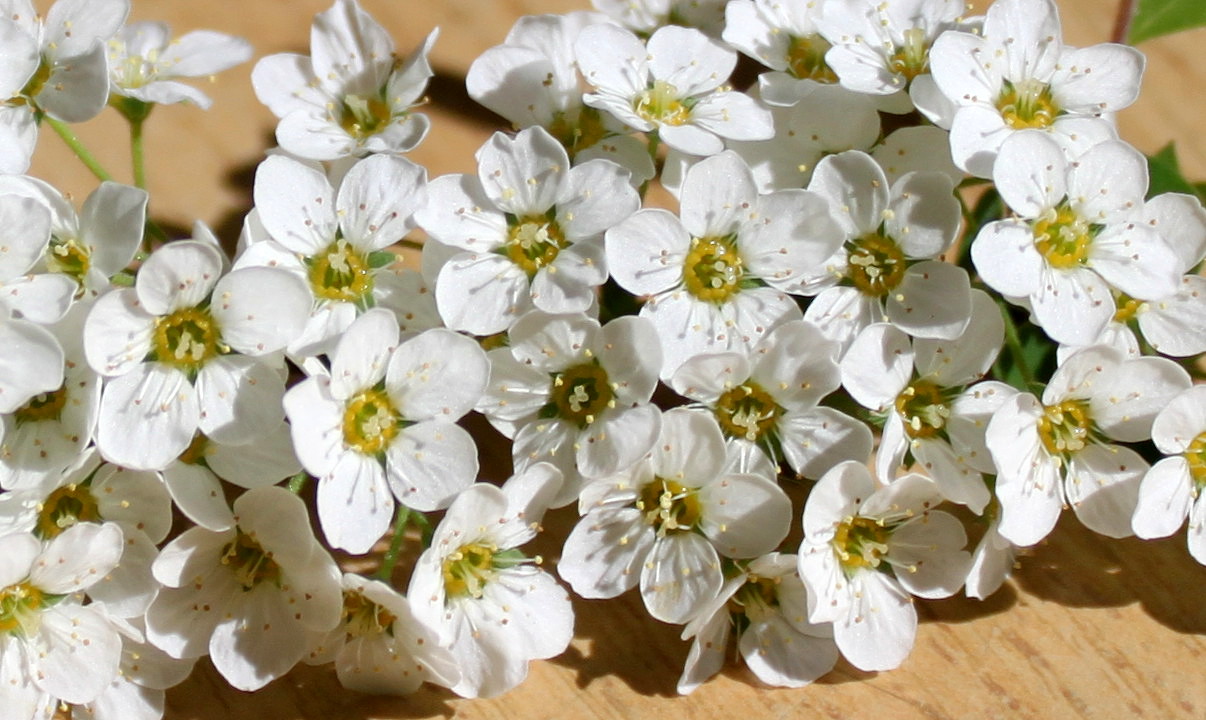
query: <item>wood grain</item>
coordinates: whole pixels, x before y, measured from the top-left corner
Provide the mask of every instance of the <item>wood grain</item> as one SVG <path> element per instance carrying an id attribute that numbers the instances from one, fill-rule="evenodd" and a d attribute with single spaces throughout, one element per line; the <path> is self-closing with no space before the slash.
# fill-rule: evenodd
<path id="1" fill-rule="evenodd" d="M 915 650 L 900 670 L 881 674 L 860 673 L 844 663 L 814 686 L 799 690 L 766 689 L 736 663 L 691 696 L 676 697 L 675 684 L 688 649 L 675 628 L 651 620 L 633 593 L 613 601 L 576 601 L 577 637 L 564 657 L 533 664 L 527 683 L 497 700 L 463 701 L 446 691 L 427 688 L 408 698 L 379 698 L 343 691 L 330 668 L 301 667 L 254 695 L 233 691 L 204 660 L 186 683 L 167 694 L 170 720 L 237 718 L 470 718 L 483 720 L 563 718 L 837 718 L 1206 718 L 1206 685 L 1201 670 L 1206 650 L 1206 570 L 1188 557 L 1183 533 L 1165 541 L 1111 540 L 1093 535 L 1068 516 L 1051 538 L 1022 558 L 1016 575 L 998 595 L 984 602 L 959 598 L 918 604 L 923 621 Z M 271 141 L 276 119 L 254 100 L 247 65 L 224 74 L 208 87 L 216 103 L 209 113 L 186 107 L 157 108 L 146 129 L 153 214 L 181 232 L 199 218 L 232 242 L 249 205 L 253 171 Z M 500 41 L 519 14 L 570 10 L 585 5 L 553 0 L 364 0 L 363 5 L 392 32 L 400 48 L 412 48 L 435 25 L 442 31 L 431 58 L 438 74 L 429 91 L 433 132 L 410 157 L 428 167 L 431 176 L 473 170 L 473 152 L 496 127 L 496 118 L 470 104 L 463 90 L 463 76 L 474 56 Z M 1185 171 L 1193 178 L 1206 178 L 1206 142 L 1201 118 L 1206 113 L 1204 31 L 1147 42 L 1148 68 L 1142 98 L 1118 117 L 1123 138 L 1150 152 L 1175 139 Z M 326 0 L 134 0 L 136 19 L 166 19 L 178 33 L 206 26 L 251 38 L 258 57 L 280 51 L 307 52 L 309 22 Z M 1110 33 L 1115 4 L 1099 0 L 1060 0 L 1067 41 L 1080 45 L 1103 41 Z M 82 199 L 96 184 L 49 132 L 41 144 L 33 173 Z M 80 128 L 80 135 L 119 179 L 130 177 L 123 125 L 110 113 Z M 550 559 L 574 520 L 572 509 L 550 516 L 541 549 Z M 483 472 L 492 478 L 507 476 L 507 450 L 494 442 L 484 449 Z"/>

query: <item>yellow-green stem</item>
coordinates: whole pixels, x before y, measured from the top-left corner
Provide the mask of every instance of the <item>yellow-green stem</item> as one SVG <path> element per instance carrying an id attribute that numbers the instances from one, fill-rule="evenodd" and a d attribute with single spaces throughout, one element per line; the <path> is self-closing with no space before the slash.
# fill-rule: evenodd
<path id="1" fill-rule="evenodd" d="M 111 174 L 103 168 L 92 154 L 66 124 L 49 116 L 43 116 L 43 119 L 55 132 L 93 174 L 96 178 L 102 181 L 108 181 L 113 179 Z"/>

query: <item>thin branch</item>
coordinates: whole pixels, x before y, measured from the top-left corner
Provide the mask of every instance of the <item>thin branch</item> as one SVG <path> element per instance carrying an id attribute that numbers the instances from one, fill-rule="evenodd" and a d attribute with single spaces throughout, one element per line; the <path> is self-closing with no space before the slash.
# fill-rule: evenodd
<path id="1" fill-rule="evenodd" d="M 1119 6 L 1111 39 L 1112 42 L 1119 43 L 1126 43 L 1135 13 L 1137 4 L 1137 0 L 1121 0 Z"/>

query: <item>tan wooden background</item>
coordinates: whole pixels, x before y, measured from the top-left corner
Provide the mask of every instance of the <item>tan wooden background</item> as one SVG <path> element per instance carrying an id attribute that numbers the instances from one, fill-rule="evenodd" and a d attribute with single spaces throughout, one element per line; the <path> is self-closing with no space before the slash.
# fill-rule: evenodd
<path id="1" fill-rule="evenodd" d="M 613 601 L 576 601 L 577 635 L 564 657 L 533 664 L 528 682 L 497 700 L 467 701 L 434 687 L 405 698 L 379 698 L 343 691 L 329 668 L 300 668 L 254 695 L 232 691 L 204 660 L 188 682 L 167 694 L 170 720 L 238 718 L 421 718 L 530 719 L 760 718 L 1206 718 L 1206 570 L 1187 556 L 1183 534 L 1157 543 L 1097 538 L 1068 516 L 1051 538 L 1027 555 L 1006 588 L 985 603 L 959 598 L 919 605 L 922 622 L 915 650 L 900 670 L 876 675 L 857 671 L 844 663 L 818 683 L 802 690 L 767 689 L 737 663 L 686 699 L 676 696 L 674 687 L 689 646 L 678 639 L 678 629 L 649 619 L 632 593 Z M 273 116 L 256 102 L 249 84 L 250 63 L 206 84 L 217 102 L 210 112 L 175 106 L 157 109 L 146 127 L 152 213 L 170 227 L 184 229 L 200 218 L 232 242 L 250 202 L 253 170 L 272 141 Z M 428 167 L 431 176 L 474 170 L 473 152 L 496 127 L 493 116 L 472 106 L 463 90 L 463 75 L 475 55 L 501 41 L 516 16 L 583 8 L 588 0 L 362 0 L 366 8 L 393 33 L 400 49 L 413 48 L 434 25 L 442 31 L 431 58 L 438 75 L 429 90 L 433 132 L 410 157 Z M 1142 98 L 1119 117 L 1122 136 L 1148 153 L 1175 139 L 1188 175 L 1206 179 L 1206 51 L 1206 31 L 1147 42 L 1148 68 Z M 326 0 L 133 0 L 135 19 L 167 19 L 177 32 L 208 27 L 248 37 L 259 56 L 282 51 L 307 52 L 309 22 Z M 1082 46 L 1107 39 L 1114 20 L 1114 1 L 1060 0 L 1067 41 Z M 32 172 L 82 199 L 96 184 L 52 134 L 45 134 Z M 123 125 L 109 113 L 80 128 L 80 135 L 118 179 L 130 179 Z M 548 558 L 574 519 L 571 509 L 550 517 L 542 544 Z M 496 479 L 507 475 L 507 452 L 494 443 L 483 450 L 483 473 Z"/>

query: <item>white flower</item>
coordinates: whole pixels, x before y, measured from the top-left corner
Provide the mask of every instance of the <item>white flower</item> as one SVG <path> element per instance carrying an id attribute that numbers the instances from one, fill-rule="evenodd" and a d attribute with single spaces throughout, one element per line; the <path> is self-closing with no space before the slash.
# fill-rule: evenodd
<path id="1" fill-rule="evenodd" d="M 1054 526 L 1065 502 L 1073 508 L 1081 522 L 1096 532 L 1113 537 L 1129 537 L 1140 483 L 1149 466 L 1135 450 L 1111 441 L 1136 442 L 1149 438 L 1154 418 L 1174 396 L 1191 386 L 1188 374 L 1172 360 L 1154 357 L 1126 359 L 1114 348 L 1097 346 L 1084 349 L 1069 357 L 1055 372 L 1039 400 L 1029 393 L 1018 393 L 996 411 L 987 427 L 986 441 L 998 470 L 995 492 L 1001 504 L 1000 535 L 1017 545 L 1030 546 L 1044 538 Z"/>
<path id="2" fill-rule="evenodd" d="M 833 46 L 824 57 L 845 88 L 875 95 L 889 95 L 907 89 L 914 98 L 914 104 L 923 105 L 927 95 L 937 95 L 929 70 L 929 49 L 936 38 L 947 30 L 966 29 L 962 15 L 968 8 L 963 0 L 829 0 L 823 4 L 818 24 L 823 35 Z"/>
<path id="3" fill-rule="evenodd" d="M 192 527 L 164 547 L 152 570 L 164 587 L 146 614 L 147 639 L 174 658 L 195 658 L 208 653 L 216 669 L 236 689 L 254 691 L 287 672 L 305 655 L 308 632 L 327 632 L 338 623 L 342 606 L 339 570 L 327 552 L 312 536 L 305 503 L 283 488 L 268 487 L 249 490 L 233 502 L 237 527 L 221 532 Z"/>
<path id="4" fill-rule="evenodd" d="M 94 700 L 117 675 L 121 649 L 120 636 L 97 606 L 81 605 L 82 593 L 106 576 L 117 564 L 122 551 L 122 532 L 115 524 L 80 523 L 44 545 L 28 533 L 14 533 L 0 536 L 0 664 L 4 680 L 0 685 L 0 707 L 4 707 L 5 716 L 19 719 L 48 716 L 41 713 L 50 698 L 80 704 Z"/>
<path id="5" fill-rule="evenodd" d="M 1115 137 L 1111 114 L 1130 105 L 1138 95 L 1144 64 L 1143 54 L 1128 45 L 1101 44 L 1079 49 L 1063 45 L 1057 8 L 1054 0 L 998 0 L 989 7 L 981 35 L 956 31 L 944 32 L 934 43 L 929 55 L 932 76 L 938 88 L 957 109 L 950 124 L 952 153 L 957 166 L 978 177 L 990 177 L 1001 142 L 1018 131 L 1032 128 L 1043 132 L 1071 155 L 1078 155 L 1099 142 Z"/>
<path id="6" fill-rule="evenodd" d="M 627 133 L 628 129 L 611 115 L 584 104 L 580 77 L 572 44 L 582 27 L 606 21 L 605 16 L 596 13 L 576 11 L 563 14 L 530 15 L 519 18 L 506 37 L 504 44 L 490 48 L 472 62 L 465 79 L 467 91 L 474 100 L 507 119 L 517 128 L 541 126 L 560 142 L 576 164 L 598 158 L 610 159 L 630 171 L 635 185 L 654 177 L 655 168 L 645 144 Z"/>
<path id="7" fill-rule="evenodd" d="M 249 228 L 248 244 L 235 267 L 266 266 L 287 270 L 308 285 L 311 297 L 301 303 L 308 316 L 304 332 L 286 348 L 291 356 L 309 356 L 330 351 L 340 335 L 363 310 L 379 305 L 390 309 L 401 319 L 413 311 L 411 278 L 393 271 L 389 266 L 398 258 L 386 249 L 403 238 L 414 226 L 413 213 L 426 202 L 426 170 L 404 158 L 388 156 L 370 157 L 355 163 L 339 183 L 337 191 L 319 167 L 280 155 L 267 158 L 257 169 L 254 192 L 257 218 L 271 241 Z"/>
<path id="8" fill-rule="evenodd" d="M 631 294 L 649 297 L 639 313 L 653 321 L 663 345 L 662 378 L 667 379 L 687 358 L 706 352 L 747 351 L 775 326 L 801 317 L 798 305 L 784 291 L 790 291 L 839 247 L 842 232 L 831 217 L 828 203 L 814 193 L 797 189 L 759 195 L 749 168 L 734 152 L 725 152 L 694 164 L 687 172 L 681 194 L 681 219 L 662 209 L 642 209 L 606 233 L 607 260 L 614 279 Z"/>
<path id="9" fill-rule="evenodd" d="M 582 315 L 553 316 L 535 310 L 521 318 L 509 332 L 510 346 L 490 351 L 490 381 L 478 407 L 500 431 L 514 440 L 512 451 L 513 464 L 518 470 L 537 462 L 548 462 L 560 468 L 564 482 L 553 506 L 561 506 L 575 500 L 585 479 L 614 474 L 630 467 L 648 451 L 657 437 L 661 415 L 651 401 L 660 365 L 660 349 L 655 331 L 647 320 L 631 317 L 618 318 L 604 326 Z"/>
<path id="10" fill-rule="evenodd" d="M 479 466 L 472 436 L 455 424 L 480 398 L 490 370 L 485 354 L 473 340 L 444 329 L 432 329 L 399 344 L 399 330 L 392 314 L 382 309 L 372 309 L 357 319 L 345 333 L 333 354 L 330 375 L 318 374 L 290 388 L 284 400 L 296 452 L 306 470 L 318 478 L 317 503 L 320 522 L 330 544 L 357 554 L 366 552 L 387 531 L 397 499 L 412 509 L 430 511 L 446 507 L 454 497 L 472 483 Z"/>
<path id="11" fill-rule="evenodd" d="M 681 408 L 665 412 L 658 440 L 650 454 L 627 472 L 594 480 L 582 490 L 578 507 L 583 516 L 565 542 L 559 571 L 579 595 L 588 598 L 612 598 L 639 584 L 645 606 L 654 618 L 671 623 L 685 623 L 699 613 L 720 590 L 723 583 L 720 557 L 751 558 L 772 551 L 787 533 L 791 512 L 790 501 L 771 477 L 725 470 L 728 461 L 723 437 L 716 421 L 707 413 Z"/>
<path id="12" fill-rule="evenodd" d="M 761 681 L 773 686 L 804 687 L 834 668 L 839 655 L 830 626 L 810 623 L 807 619 L 807 592 L 797 574 L 797 555 L 772 553 L 737 566 L 739 572 L 728 580 L 715 599 L 683 629 L 683 639 L 694 638 L 677 690 L 681 694 L 688 694 L 721 669 L 726 659 L 730 634 L 737 633 L 737 647 L 748 666 Z"/>
<path id="13" fill-rule="evenodd" d="M 143 238 L 148 195 L 144 190 L 109 181 L 103 182 L 87 197 L 79 214 L 61 193 L 49 184 L 29 176 L 0 176 L 0 195 L 11 194 L 36 201 L 50 215 L 50 238 L 42 246 L 35 261 L 30 266 L 34 271 L 62 274 L 76 281 L 80 287 L 78 294 L 98 295 L 109 287 L 109 280 L 131 264 Z"/>
<path id="14" fill-rule="evenodd" d="M 838 344 L 825 338 L 815 326 L 805 321 L 792 321 L 773 330 L 747 355 L 739 353 L 716 353 L 697 356 L 682 364 L 669 383 L 678 393 L 704 404 L 715 416 L 729 443 L 742 455 L 764 454 L 776 464 L 783 457 L 798 475 L 814 479 L 842 460 L 866 460 L 874 442 L 867 425 L 835 409 L 818 406 L 821 399 L 839 387 Z"/>
<path id="15" fill-rule="evenodd" d="M 45 541 L 50 541 L 79 523 L 111 523 L 120 527 L 124 538 L 119 565 L 87 590 L 92 600 L 104 603 L 110 617 L 130 618 L 142 615 L 160 588 L 149 571 L 158 551 L 156 547 L 167 536 L 172 520 L 170 499 L 161 482 L 153 473 L 126 470 L 113 465 L 103 464 L 91 448 L 81 456 L 75 466 L 57 476 L 49 477 L 36 487 L 12 491 L 0 497 L 0 529 L 30 532 Z"/>
<path id="16" fill-rule="evenodd" d="M 614 25 L 600 24 L 583 28 L 575 42 L 576 56 L 584 77 L 597 90 L 583 97 L 587 105 L 609 112 L 630 127 L 645 132 L 654 131 L 670 147 L 692 155 L 713 155 L 724 149 L 723 139 L 762 140 L 774 134 L 769 111 L 747 95 L 722 88 L 736 64 L 736 53 L 697 30 L 675 26 L 660 27 L 649 39 L 647 46 L 634 33 Z"/>
<path id="17" fill-rule="evenodd" d="M 906 462 L 906 453 L 934 480 L 945 498 L 981 513 L 992 498 L 981 474 L 996 472 L 984 442 L 984 428 L 995 409 L 1015 394 L 1010 386 L 994 381 L 975 383 L 990 370 L 1003 344 L 1004 327 L 999 308 L 986 293 L 974 289 L 972 319 L 963 335 L 950 341 L 917 339 L 912 343 L 906 334 L 888 323 L 871 324 L 854 341 L 841 362 L 842 384 L 855 400 L 886 419 L 876 457 L 876 474 L 889 481 Z"/>
<path id="18" fill-rule="evenodd" d="M 149 103 L 167 104 L 189 102 L 207 110 L 212 102 L 208 96 L 187 84 L 179 82 L 176 78 L 207 77 L 247 61 L 252 57 L 252 46 L 243 39 L 210 30 L 197 30 L 173 39 L 165 22 L 138 22 L 126 25 L 107 43 L 111 88 L 114 94 Z"/>
<path id="19" fill-rule="evenodd" d="M 448 646 L 461 672 L 461 680 L 451 688 L 464 697 L 492 697 L 517 686 L 527 675 L 529 660 L 550 658 L 566 650 L 573 633 L 573 612 L 566 592 L 551 575 L 538 568 L 541 558 L 528 559 L 519 548 L 535 536 L 545 509 L 559 490 L 561 474 L 548 464 L 536 464 L 508 480 L 501 488 L 479 482 L 458 495 L 435 530 L 430 547 L 418 559 L 408 588 L 412 611 L 417 619 L 438 632 L 442 644 Z"/>
<path id="20" fill-rule="evenodd" d="M 862 329 L 875 322 L 889 322 L 914 337 L 950 339 L 960 336 L 969 322 L 971 306 L 970 283 L 965 270 L 937 259 L 957 238 L 963 216 L 949 176 L 932 172 L 907 173 L 890 184 L 883 170 L 867 153 L 851 151 L 823 158 L 815 170 L 808 189 L 828 199 L 842 228 L 845 244 L 811 276 L 799 278 L 799 292 L 816 296 L 803 316 L 818 325 L 826 335 L 847 346 Z"/>
<path id="21" fill-rule="evenodd" d="M 34 487 L 47 478 L 64 470 L 76 462 L 84 448 L 91 444 L 99 410 L 101 382 L 99 376 L 86 362 L 83 351 L 82 328 L 91 304 L 77 301 L 62 320 L 49 328 L 63 350 L 64 356 L 62 367 L 63 380 L 59 388 L 37 394 L 11 412 L 0 415 L 0 488 L 8 490 Z M 39 360 L 22 357 L 21 362 L 35 362 Z"/>
<path id="22" fill-rule="evenodd" d="M 1165 537 L 1177 531 L 1188 517 L 1188 545 L 1191 555 L 1200 563 L 1206 565 L 1206 504 L 1202 500 L 1203 490 L 1206 486 L 1206 386 L 1197 385 L 1178 394 L 1157 415 L 1152 426 L 1152 438 L 1161 452 L 1168 456 L 1156 463 L 1145 475 L 1139 487 L 1138 501 L 1131 524 L 1136 535 L 1145 539 Z"/>
<path id="23" fill-rule="evenodd" d="M 1113 140 L 1094 146 L 1071 163 L 1053 140 L 1039 132 L 1018 133 L 1001 146 L 1000 160 L 992 175 L 1002 198 L 1018 216 L 985 225 L 972 244 L 972 260 L 985 283 L 1008 298 L 1025 298 L 1036 322 L 1054 341 L 1084 346 L 1096 339 L 1115 314 L 1112 287 L 1140 300 L 1156 300 L 1174 294 L 1181 274 L 1179 258 L 1153 227 L 1142 221 L 1143 197 L 1147 188 L 1146 160 L 1127 144 Z"/>
<path id="24" fill-rule="evenodd" d="M 104 109 L 110 92 L 104 43 L 122 26 L 129 11 L 129 0 L 96 0 L 89 2 L 62 0 L 53 4 L 43 19 L 28 0 L 12 0 L 5 4 L 4 16 L 0 20 L 0 47 L 4 48 L 4 66 L 0 71 L 0 174 L 18 174 L 26 171 L 37 141 L 38 113 L 44 113 L 60 121 L 75 123 L 92 119 Z"/>
<path id="25" fill-rule="evenodd" d="M 359 692 L 396 695 L 406 695 L 415 692 L 424 681 L 450 688 L 459 681 L 460 675 L 453 654 L 440 644 L 436 631 L 422 624 L 415 616 L 408 599 L 383 582 L 345 572 L 342 578 L 343 606 L 341 621 L 333 630 L 319 637 L 309 651 L 308 664 L 334 663 L 338 679 L 343 687 Z"/>
<path id="26" fill-rule="evenodd" d="M 572 166 L 564 148 L 540 126 L 522 130 L 514 139 L 498 132 L 477 152 L 478 175 L 448 175 L 431 182 L 428 205 L 417 213 L 417 220 L 433 239 L 461 250 L 443 265 L 436 283 L 436 303 L 449 328 L 480 335 L 502 332 L 532 306 L 551 313 L 581 313 L 592 307 L 596 289 L 608 278 L 602 233 L 636 211 L 641 204 L 624 168 L 603 159 Z"/>
<path id="27" fill-rule="evenodd" d="M 430 123 L 425 115 L 413 113 L 432 73 L 426 57 L 439 32 L 433 31 L 413 54 L 403 59 L 396 55 L 393 40 L 385 30 L 352 0 L 337 0 L 332 8 L 317 15 L 311 31 L 311 57 L 286 53 L 261 58 L 252 72 L 252 83 L 257 96 L 280 120 L 275 135 L 282 148 L 300 157 L 315 160 L 329 160 L 372 153 L 398 153 L 412 150 L 426 136 Z"/>
<path id="28" fill-rule="evenodd" d="M 89 364 L 105 378 L 96 443 L 107 460 L 136 469 L 161 469 L 185 451 L 199 429 L 210 437 L 235 444 L 251 443 L 284 415 L 279 401 L 284 391 L 283 377 L 264 356 L 282 348 L 301 331 L 306 309 L 304 284 L 284 271 L 268 268 L 243 268 L 223 276 L 224 258 L 216 247 L 200 241 L 181 241 L 162 246 L 142 265 L 133 288 L 114 289 L 97 300 L 84 327 L 84 347 Z"/>
<path id="29" fill-rule="evenodd" d="M 948 513 L 932 509 L 942 500 L 936 484 L 921 475 L 908 474 L 878 488 L 867 468 L 858 462 L 845 462 L 835 467 L 813 487 L 804 509 L 803 524 L 805 536 L 799 552 L 799 572 L 808 590 L 809 622 L 833 622 L 834 639 L 843 656 L 861 670 L 876 671 L 897 668 L 911 651 L 916 635 L 917 617 L 911 595 L 932 599 L 951 596 L 963 585 L 971 557 L 962 549 L 967 540 L 961 523 Z"/>

